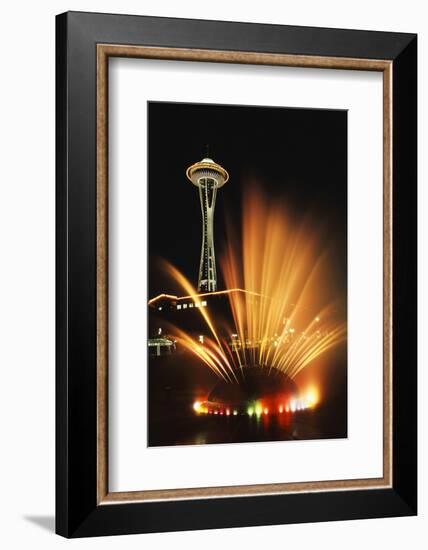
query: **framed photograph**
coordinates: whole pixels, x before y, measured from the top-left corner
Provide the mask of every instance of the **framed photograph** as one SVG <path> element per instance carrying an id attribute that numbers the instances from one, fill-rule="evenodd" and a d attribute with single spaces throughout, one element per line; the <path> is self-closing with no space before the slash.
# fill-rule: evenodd
<path id="1" fill-rule="evenodd" d="M 417 511 L 416 248 L 416 35 L 407 34 L 68 12 L 57 16 L 57 424 L 57 533 L 73 537 L 414 515 Z"/>
<path id="2" fill-rule="evenodd" d="M 148 128 L 148 320 L 147 439 L 148 447 L 347 438 L 347 347 L 346 343 L 347 263 L 347 110 L 193 103 L 149 102 L 147 106 Z M 203 158 L 185 168 L 190 150 L 202 150 Z M 205 460 L 214 460 L 215 449 L 201 449 Z M 328 166 L 329 179 L 318 183 L 323 166 Z M 208 156 L 209 148 L 228 170 Z M 158 168 L 164 164 L 166 150 L 168 173 Z M 272 453 L 276 446 L 268 445 L 265 449 Z M 248 453 L 250 448 L 242 445 L 241 452 Z M 122 310 L 120 297 L 117 312 Z"/>

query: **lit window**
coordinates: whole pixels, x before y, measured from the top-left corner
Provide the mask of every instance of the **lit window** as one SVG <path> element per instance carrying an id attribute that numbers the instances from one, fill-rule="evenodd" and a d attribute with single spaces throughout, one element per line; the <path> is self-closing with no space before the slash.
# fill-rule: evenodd
<path id="1" fill-rule="evenodd" d="M 193 302 L 192 304 L 191 302 L 189 305 L 189 308 L 193 308 L 194 306 Z"/>
<path id="2" fill-rule="evenodd" d="M 195 302 L 195 307 L 198 308 L 200 307 L 200 303 L 199 302 Z"/>
<path id="3" fill-rule="evenodd" d="M 177 310 L 180 310 L 181 309 L 181 305 L 177 305 Z"/>
<path id="4" fill-rule="evenodd" d="M 187 308 L 187 304 L 183 304 L 183 309 L 186 309 Z"/>
<path id="5" fill-rule="evenodd" d="M 201 303 L 202 307 L 206 307 L 207 306 L 207 302 L 206 301 L 202 301 Z"/>
<path id="6" fill-rule="evenodd" d="M 199 335 L 199 339 L 198 337 L 199 342 L 203 344 L 204 342 L 204 337 L 203 335 Z"/>

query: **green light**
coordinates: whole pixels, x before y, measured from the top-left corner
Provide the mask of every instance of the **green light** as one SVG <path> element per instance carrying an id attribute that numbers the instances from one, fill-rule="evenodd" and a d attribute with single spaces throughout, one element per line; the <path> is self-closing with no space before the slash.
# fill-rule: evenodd
<path id="1" fill-rule="evenodd" d="M 248 415 L 251 416 L 253 415 L 254 411 L 252 407 L 249 407 L 247 410 Z"/>
<path id="2" fill-rule="evenodd" d="M 255 411 L 257 416 L 260 416 L 261 415 L 263 410 L 261 405 L 257 403 Z"/>

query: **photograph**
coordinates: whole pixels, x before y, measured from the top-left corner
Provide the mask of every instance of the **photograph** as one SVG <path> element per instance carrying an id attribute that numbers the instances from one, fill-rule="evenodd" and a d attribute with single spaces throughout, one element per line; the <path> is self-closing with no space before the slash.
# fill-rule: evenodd
<path id="1" fill-rule="evenodd" d="M 148 447 L 348 438 L 347 294 L 347 227 L 348 111 L 344 110 L 148 101 L 148 274 L 147 335 L 142 328 L 141 341 L 148 343 Z"/>
<path id="2" fill-rule="evenodd" d="M 418 177 L 427 156 L 419 137 L 428 126 L 428 109 L 419 110 L 428 64 L 428 23 L 423 3 L 316 1 L 211 2 L 162 0 L 139 2 L 42 2 L 4 2 L 0 38 L 3 42 L 0 131 L 2 141 L 0 221 L 2 225 L 0 286 L 1 446 L 0 549 L 65 550 L 108 550 L 259 550 L 281 546 L 296 549 L 359 550 L 379 545 L 388 550 L 422 549 L 428 533 L 428 477 L 421 472 L 427 448 L 427 314 L 428 233 L 426 179 Z"/>

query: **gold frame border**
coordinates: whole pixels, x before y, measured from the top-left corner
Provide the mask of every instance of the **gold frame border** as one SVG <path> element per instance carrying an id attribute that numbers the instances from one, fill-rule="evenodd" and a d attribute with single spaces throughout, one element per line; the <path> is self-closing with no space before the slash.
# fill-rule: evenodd
<path id="1" fill-rule="evenodd" d="M 296 55 L 175 48 L 97 44 L 97 259 L 97 505 L 115 503 L 153 501 L 159 500 L 259 495 L 286 493 L 384 488 L 392 487 L 392 256 L 392 61 Z M 262 484 L 234 486 L 119 492 L 109 492 L 108 487 L 108 61 L 109 57 L 124 57 L 171 60 L 249 64 L 373 71 L 383 72 L 383 281 L 384 285 L 383 310 L 383 477 L 379 478 L 307 482 Z"/>

